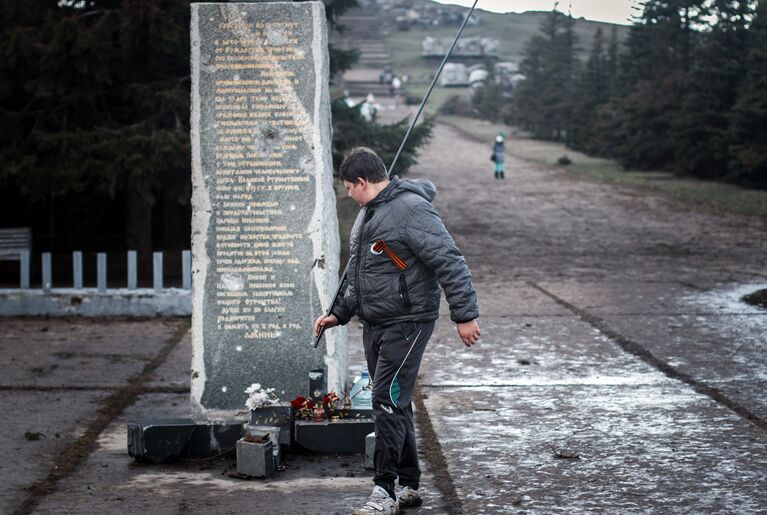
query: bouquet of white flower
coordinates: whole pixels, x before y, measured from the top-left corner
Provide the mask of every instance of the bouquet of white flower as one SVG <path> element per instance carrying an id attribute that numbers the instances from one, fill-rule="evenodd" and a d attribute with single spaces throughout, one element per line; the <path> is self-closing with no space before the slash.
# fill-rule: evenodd
<path id="1" fill-rule="evenodd" d="M 244 391 L 249 396 L 245 404 L 248 409 L 253 410 L 270 406 L 275 405 L 279 403 L 279 398 L 273 393 L 275 389 L 273 388 L 263 389 L 259 383 L 254 383 Z"/>

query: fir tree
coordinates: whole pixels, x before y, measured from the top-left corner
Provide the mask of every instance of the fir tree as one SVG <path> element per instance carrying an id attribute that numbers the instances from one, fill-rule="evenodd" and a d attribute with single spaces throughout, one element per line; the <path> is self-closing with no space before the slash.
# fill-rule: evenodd
<path id="1" fill-rule="evenodd" d="M 0 135 L 3 141 L 0 152 L 4 165 L 0 170 L 1 200 L 12 199 L 13 207 L 2 206 L 5 223 L 34 226 L 36 246 L 52 250 L 63 248 L 136 249 L 146 259 L 155 245 L 188 248 L 191 185 L 189 123 L 189 2 L 185 0 L 159 0 L 155 2 L 106 0 L 78 1 L 9 0 L 0 4 Z M 352 147 L 366 133 L 366 143 L 376 147 L 380 139 L 388 151 L 390 138 L 403 135 L 402 122 L 391 127 L 366 124 L 362 118 L 349 117 L 334 104 L 334 150 Z M 332 71 L 339 72 L 349 68 L 356 58 L 356 52 L 330 49 Z M 341 29 L 337 17 L 357 0 L 326 1 L 326 13 L 330 26 Z M 426 139 L 427 123 L 414 136 L 401 162 L 400 172 L 413 162 L 416 147 Z M 172 227 L 166 221 L 176 219 Z"/>
<path id="2" fill-rule="evenodd" d="M 604 47 L 604 39 L 602 29 L 598 28 L 595 34 L 592 48 L 587 63 L 578 83 L 573 99 L 573 117 L 575 121 L 569 143 L 572 148 L 593 153 L 598 147 L 594 128 L 599 107 L 607 101 L 609 86 L 609 59 Z"/>
<path id="3" fill-rule="evenodd" d="M 620 53 L 617 28 L 618 27 L 614 26 L 612 28 L 607 51 L 605 67 L 606 68 L 608 95 L 613 96 L 617 93 L 619 86 L 619 71 Z"/>
<path id="4" fill-rule="evenodd" d="M 673 125 L 681 104 L 686 74 L 691 62 L 691 49 L 693 45 L 693 27 L 701 22 L 707 13 L 704 7 L 706 0 L 647 0 L 637 23 L 631 28 L 622 60 L 621 81 L 623 87 L 620 94 L 623 98 L 618 105 L 613 120 L 619 123 L 620 136 L 609 135 L 620 144 L 612 150 L 624 166 L 635 168 L 663 169 L 671 166 L 677 149 L 673 139 Z"/>
<path id="5" fill-rule="evenodd" d="M 572 115 L 571 106 L 575 78 L 577 74 L 577 63 L 575 57 L 577 38 L 573 29 L 574 21 L 571 16 L 566 16 L 554 10 L 542 22 L 539 34 L 533 37 L 526 46 L 523 59 L 520 65 L 520 72 L 527 78 L 515 89 L 512 108 L 513 119 L 532 133 L 534 137 L 565 141 L 571 126 Z"/>
<path id="6" fill-rule="evenodd" d="M 3 184 L 17 189 L 32 200 L 44 201 L 50 206 L 58 196 L 90 191 L 113 199 L 119 191 L 126 204 L 127 244 L 147 254 L 151 248 L 151 208 L 158 192 L 172 200 L 183 202 L 190 196 L 189 163 L 188 1 L 168 0 L 157 2 L 120 2 L 105 0 L 51 3 L 38 0 L 28 2 L 26 16 L 17 19 L 18 5 L 10 4 L 2 14 L 3 28 L 0 38 L 3 55 L 0 94 L 2 136 Z M 48 243 L 55 244 L 55 232 Z"/>
<path id="7" fill-rule="evenodd" d="M 617 148 L 622 148 L 625 144 L 625 139 L 622 134 L 623 118 L 624 113 L 622 109 L 624 85 L 621 80 L 620 63 L 621 58 L 617 27 L 613 27 L 604 59 L 605 89 L 593 111 L 589 126 L 590 133 L 587 143 L 583 146 L 582 151 L 606 157 L 615 157 Z"/>
<path id="8" fill-rule="evenodd" d="M 334 120 L 333 147 L 332 151 L 334 167 L 337 171 L 346 153 L 353 148 L 359 146 L 364 146 L 374 149 L 388 167 L 391 163 L 411 122 L 406 118 L 394 124 L 381 125 L 375 121 L 366 121 L 360 112 L 361 105 L 350 107 L 341 99 L 333 102 L 332 107 Z M 418 148 L 425 144 L 431 137 L 434 121 L 430 118 L 426 118 L 413 129 L 399 157 L 393 174 L 404 175 L 410 167 L 416 163 Z"/>
<path id="9" fill-rule="evenodd" d="M 752 7 L 746 2 L 730 0 L 715 0 L 711 6 L 712 26 L 703 34 L 690 73 L 687 75 L 682 106 L 673 124 L 676 163 L 675 168 L 678 172 L 708 179 L 720 178 L 727 175 L 728 149 L 731 144 L 729 121 L 729 113 L 735 102 L 739 84 L 746 71 L 748 24 L 753 15 Z"/>
<path id="10" fill-rule="evenodd" d="M 739 88 L 736 102 L 730 115 L 732 142 L 729 149 L 730 163 L 729 179 L 754 186 L 767 189 L 767 96 L 765 92 L 767 88 L 767 1 L 761 0 L 756 7 L 756 15 L 749 32 L 749 49 L 747 61 L 747 72 Z"/>
<path id="11" fill-rule="evenodd" d="M 503 118 L 505 113 L 505 107 L 504 88 L 495 71 L 494 63 L 492 59 L 487 59 L 485 64 L 487 72 L 487 75 L 482 85 L 477 88 L 473 94 L 471 100 L 472 105 L 477 115 L 484 119 L 495 122 Z"/>
<path id="12" fill-rule="evenodd" d="M 543 114 L 541 99 L 536 93 L 544 84 L 546 80 L 546 73 L 544 64 L 547 57 L 547 41 L 540 35 L 535 35 L 526 43 L 524 51 L 524 57 L 520 64 L 520 72 L 525 76 L 525 80 L 518 85 L 515 89 L 511 107 L 512 111 L 512 118 L 515 124 L 529 131 L 536 137 L 545 137 L 540 128 L 542 124 Z"/>
<path id="13" fill-rule="evenodd" d="M 563 133 L 557 134 L 557 140 L 562 140 L 569 146 L 574 127 L 573 106 L 577 78 L 580 72 L 579 63 L 576 57 L 578 39 L 574 31 L 575 21 L 569 13 L 564 20 L 564 28 L 556 46 L 556 60 L 558 64 L 556 78 L 560 86 L 558 99 L 557 114 L 558 121 L 564 129 Z"/>

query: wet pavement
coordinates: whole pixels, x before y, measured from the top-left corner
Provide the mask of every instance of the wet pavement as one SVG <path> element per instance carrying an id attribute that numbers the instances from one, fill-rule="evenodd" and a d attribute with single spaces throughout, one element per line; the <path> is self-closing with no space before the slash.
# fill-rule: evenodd
<path id="1" fill-rule="evenodd" d="M 477 164 L 475 157 L 487 154 L 491 145 L 461 139 L 453 129 L 438 125 L 434 140 L 412 173 L 438 184 L 437 206 L 471 266 L 480 300 L 482 339 L 472 350 L 464 349 L 447 317 L 442 316 L 425 358 L 420 382 L 426 407 L 465 513 L 763 513 L 767 502 L 767 402 L 764 395 L 767 376 L 767 310 L 743 303 L 742 295 L 767 286 L 767 228 L 763 221 L 709 214 L 630 190 L 571 179 L 566 172 L 513 159 L 507 162 L 506 180 L 494 180 L 490 162 Z"/>
<path id="2" fill-rule="evenodd" d="M 278 475 L 266 480 L 244 480 L 231 477 L 237 466 L 232 456 L 184 460 L 166 465 L 138 464 L 127 454 L 127 424 L 129 420 L 180 418 L 190 417 L 189 396 L 191 353 L 191 342 L 188 319 L 142 320 L 118 319 L 3 319 L 0 355 L 4 376 L 0 384 L 0 411 L 6 415 L 5 436 L 0 442 L 0 450 L 6 458 L 0 462 L 0 513 L 80 514 L 125 513 L 169 514 L 188 513 L 349 513 L 349 508 L 363 504 L 372 487 L 372 472 L 365 469 L 363 455 L 288 454 Z M 434 513 L 442 500 L 434 486 L 428 462 L 424 460 L 423 496 L 428 505 L 411 513 Z M 361 369 L 361 349 L 357 347 L 352 351 L 353 371 Z"/>
<path id="3" fill-rule="evenodd" d="M 467 140 L 451 128 L 439 125 L 411 175 L 432 179 L 440 189 L 435 202 L 472 269 L 480 300 L 482 339 L 472 350 L 462 346 L 445 308 L 423 360 L 416 403 L 426 505 L 409 513 L 764 513 L 767 501 L 767 310 L 743 303 L 741 296 L 767 286 L 765 223 L 759 220 L 710 214 L 631 190 L 575 180 L 564 171 L 510 159 L 504 181 L 493 180 L 488 144 Z M 187 416 L 191 351 L 188 319 L 100 320 L 4 319 L 0 336 L 1 408 L 6 420 L 0 465 L 0 513 L 346 513 L 364 501 L 372 483 L 360 456 L 291 455 L 279 475 L 263 482 L 229 478 L 234 459 L 191 460 L 167 465 L 138 465 L 127 456 L 125 427 L 130 418 Z M 352 371 L 362 367 L 359 323 L 350 323 Z"/>

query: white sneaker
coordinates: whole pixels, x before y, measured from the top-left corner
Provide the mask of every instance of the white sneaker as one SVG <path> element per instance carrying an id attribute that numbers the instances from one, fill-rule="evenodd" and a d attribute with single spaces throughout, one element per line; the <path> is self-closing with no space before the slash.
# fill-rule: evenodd
<path id="1" fill-rule="evenodd" d="M 377 485 L 376 485 L 368 500 L 361 509 L 354 511 L 354 515 L 395 515 L 399 514 L 399 505 L 397 501 L 391 498 L 385 489 Z"/>
<path id="2" fill-rule="evenodd" d="M 405 486 L 397 492 L 397 500 L 400 507 L 414 507 L 421 506 L 423 501 L 420 493 L 416 490 L 408 486 Z"/>

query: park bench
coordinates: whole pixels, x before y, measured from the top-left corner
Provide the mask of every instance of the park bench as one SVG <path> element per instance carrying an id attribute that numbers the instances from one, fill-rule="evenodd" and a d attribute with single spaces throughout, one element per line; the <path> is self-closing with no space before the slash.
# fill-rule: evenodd
<path id="1" fill-rule="evenodd" d="M 26 227 L 20 228 L 0 228 L 0 260 L 21 260 L 21 255 L 23 251 L 30 251 L 32 244 L 32 235 L 31 228 Z"/>

